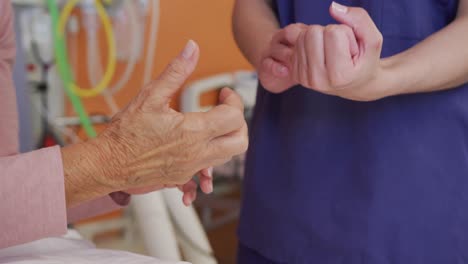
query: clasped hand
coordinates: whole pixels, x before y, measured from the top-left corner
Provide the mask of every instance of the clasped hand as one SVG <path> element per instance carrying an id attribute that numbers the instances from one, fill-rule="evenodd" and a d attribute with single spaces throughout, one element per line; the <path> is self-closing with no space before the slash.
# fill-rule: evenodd
<path id="1" fill-rule="evenodd" d="M 322 26 L 316 25 L 292 24 L 277 32 L 273 37 L 270 45 L 264 53 L 259 66 L 259 77 L 262 84 L 266 89 L 274 93 L 280 93 L 298 84 L 310 89 L 323 93 L 357 101 L 369 101 L 379 99 L 386 96 L 385 92 L 378 84 L 384 76 L 380 58 L 383 41 L 382 35 L 367 12 L 361 8 L 354 8 L 343 6 L 333 2 L 329 11 L 332 17 L 342 24 Z"/>

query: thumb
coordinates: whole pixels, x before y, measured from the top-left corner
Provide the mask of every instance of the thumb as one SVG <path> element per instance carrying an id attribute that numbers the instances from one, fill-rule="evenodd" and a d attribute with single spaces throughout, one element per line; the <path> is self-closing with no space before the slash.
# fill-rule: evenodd
<path id="1" fill-rule="evenodd" d="M 177 57 L 173 59 L 156 80 L 152 82 L 145 88 L 150 90 L 148 93 L 155 104 L 160 105 L 164 105 L 168 103 L 172 97 L 180 88 L 195 69 L 198 62 L 200 52 L 197 44 L 193 40 L 189 40 L 185 47 Z"/>
<path id="2" fill-rule="evenodd" d="M 333 18 L 339 22 L 347 25 L 352 28 L 355 35 L 360 45 L 364 45 L 365 48 L 370 47 L 375 47 L 379 53 L 382 45 L 382 35 L 373 21 L 366 10 L 362 8 L 350 7 L 345 6 L 332 1 L 330 8 L 330 13 Z"/>

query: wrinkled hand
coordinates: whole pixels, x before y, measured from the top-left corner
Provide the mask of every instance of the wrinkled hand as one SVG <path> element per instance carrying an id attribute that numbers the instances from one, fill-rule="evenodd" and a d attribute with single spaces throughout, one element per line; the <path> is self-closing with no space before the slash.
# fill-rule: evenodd
<path id="1" fill-rule="evenodd" d="M 281 42 L 289 44 L 272 57 L 271 69 L 278 69 L 284 66 L 281 76 L 277 71 L 271 70 L 274 75 L 293 84 L 300 84 L 308 88 L 324 93 L 354 100 L 365 101 L 375 100 L 385 96 L 384 91 L 380 90 L 377 84 L 381 72 L 380 57 L 383 39 L 381 34 L 366 11 L 361 8 L 350 8 L 333 3 L 330 8 L 330 13 L 341 25 L 328 25 L 324 27 L 318 25 L 304 26 L 293 25 L 284 29 L 275 36 Z"/>
<path id="2" fill-rule="evenodd" d="M 123 192 L 134 195 L 145 194 L 161 190 L 167 188 L 178 188 L 183 194 L 183 203 L 188 206 L 192 204 L 196 199 L 198 186 L 193 179 L 187 183 L 183 185 L 158 185 L 146 187 L 129 189 Z M 212 167 L 205 169 L 201 170 L 198 175 L 199 177 L 201 190 L 206 194 L 210 194 L 213 190 L 212 175 L 213 168 Z"/>
<path id="3" fill-rule="evenodd" d="M 220 94 L 219 105 L 204 113 L 180 113 L 170 108 L 169 104 L 172 97 L 182 85 L 195 68 L 199 57 L 199 48 L 194 42 L 189 42 L 183 53 L 176 58 L 156 80 L 144 87 L 128 106 L 115 116 L 106 130 L 96 139 L 103 155 L 101 155 L 108 165 L 102 168 L 104 176 L 95 180 L 116 190 L 126 190 L 130 193 L 143 193 L 161 188 L 177 186 L 184 191 L 184 203 L 188 204 L 195 199 L 197 186 L 191 177 L 201 170 L 201 186 L 203 190 L 208 192 L 212 190 L 211 177 L 204 168 L 220 165 L 228 161 L 235 155 L 245 152 L 248 146 L 247 131 L 247 126 L 243 116 L 243 104 L 240 97 L 230 89 L 223 89 Z"/>

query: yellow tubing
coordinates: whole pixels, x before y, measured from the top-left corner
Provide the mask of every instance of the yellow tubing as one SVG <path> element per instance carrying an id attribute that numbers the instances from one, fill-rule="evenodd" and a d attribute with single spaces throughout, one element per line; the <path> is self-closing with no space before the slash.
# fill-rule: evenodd
<path id="1" fill-rule="evenodd" d="M 107 14 L 100 0 L 95 0 L 95 4 L 98 16 L 100 17 L 104 29 L 108 44 L 108 52 L 107 65 L 106 70 L 102 78 L 98 84 L 94 88 L 85 89 L 80 87 L 75 83 L 70 83 L 71 91 L 81 97 L 94 97 L 101 94 L 109 85 L 115 72 L 116 66 L 116 46 L 114 40 L 114 34 L 109 16 Z M 72 11 L 79 1 L 80 0 L 68 0 L 65 5 L 60 16 L 58 26 L 58 30 L 60 37 L 64 37 L 65 33 L 65 27 L 66 23 L 70 16 Z"/>

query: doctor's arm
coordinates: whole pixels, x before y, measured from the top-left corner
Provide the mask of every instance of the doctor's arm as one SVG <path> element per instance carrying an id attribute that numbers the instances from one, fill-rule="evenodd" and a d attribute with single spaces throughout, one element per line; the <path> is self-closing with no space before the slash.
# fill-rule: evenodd
<path id="1" fill-rule="evenodd" d="M 239 48 L 252 65 L 258 68 L 261 60 L 261 56 L 270 45 L 270 42 L 273 36 L 279 29 L 279 23 L 274 13 L 272 0 L 236 0 L 233 15 L 233 30 L 234 36 Z"/>
<path id="2" fill-rule="evenodd" d="M 274 11 L 273 0 L 236 0 L 233 16 L 233 31 L 235 39 L 240 49 L 244 55 L 257 70 L 259 79 L 264 88 L 269 91 L 274 93 L 278 93 L 283 91 L 294 85 L 290 80 L 283 78 L 288 68 L 276 62 L 276 58 L 286 56 L 291 53 L 291 49 L 286 45 L 282 39 L 283 36 L 278 19 Z M 292 29 L 293 33 L 285 37 L 292 37 L 305 25 L 299 24 L 294 24 L 287 27 Z"/>
<path id="3" fill-rule="evenodd" d="M 383 94 L 390 95 L 425 92 L 428 92 L 453 88 L 464 83 L 468 82 L 468 36 L 467 32 L 468 26 L 468 0 L 460 0 L 458 12 L 456 19 L 450 24 L 440 31 L 432 35 L 414 47 L 394 56 L 382 60 L 382 69 L 384 69 L 382 77 L 383 90 Z"/>

